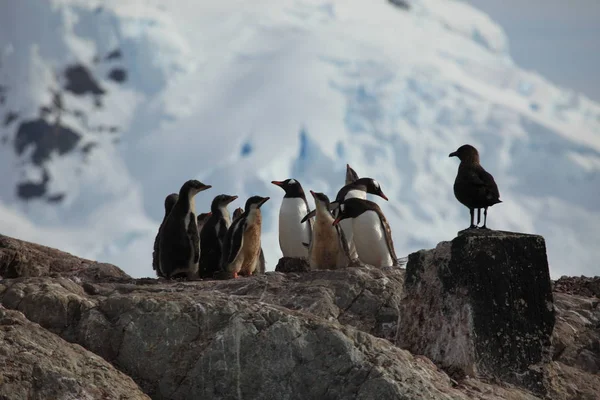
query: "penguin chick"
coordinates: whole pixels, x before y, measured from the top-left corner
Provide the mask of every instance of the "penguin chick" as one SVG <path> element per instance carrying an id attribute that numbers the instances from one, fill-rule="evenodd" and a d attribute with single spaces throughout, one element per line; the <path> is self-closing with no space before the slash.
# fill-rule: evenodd
<path id="1" fill-rule="evenodd" d="M 351 221 L 354 234 L 354 239 L 359 259 L 364 263 L 378 267 L 394 266 L 398 266 L 398 259 L 395 252 L 392 237 L 391 230 L 386 218 L 378 205 L 372 201 L 356 198 L 350 198 L 341 203 L 338 215 L 332 225 L 337 225 L 342 221 L 347 220 Z"/>
<path id="2" fill-rule="evenodd" d="M 480 164 L 479 154 L 476 148 L 470 145 L 466 144 L 457 149 L 456 151 L 449 154 L 449 157 L 459 157 L 460 163 L 453 187 L 456 199 L 470 210 L 471 222 L 469 229 L 478 228 L 474 223 L 474 209 L 478 209 L 478 218 L 480 215 L 480 209 L 484 208 L 484 223 L 481 229 L 487 229 L 486 225 L 487 219 L 487 208 L 501 202 L 498 188 L 492 175 L 485 170 Z"/>
<path id="3" fill-rule="evenodd" d="M 211 214 L 200 233 L 200 244 L 201 248 L 199 265 L 200 269 L 200 278 L 206 278 L 213 277 L 215 273 L 219 271 L 219 265 L 221 258 L 221 252 L 223 240 L 231 223 L 230 215 L 227 206 L 232 202 L 238 198 L 238 196 L 220 194 L 214 198 L 211 204 Z"/>
<path id="4" fill-rule="evenodd" d="M 159 239 L 164 224 L 171 210 L 179 197 L 177 193 L 171 193 L 166 197 L 164 202 L 165 214 L 161 223 L 159 227 L 157 235 L 156 235 L 153 247 L 153 257 L 152 266 L 156 273 L 158 277 L 164 277 L 159 268 Z"/>
<path id="5" fill-rule="evenodd" d="M 262 219 L 260 207 L 270 198 L 268 197 L 252 196 L 246 202 L 244 212 L 238 219 L 236 219 L 227 232 L 223 244 L 223 248 L 221 262 L 221 276 L 225 278 L 237 278 L 238 274 L 248 276 L 254 274 L 259 264 L 261 249 L 261 231 Z"/>
<path id="6" fill-rule="evenodd" d="M 232 217 L 232 222 L 236 220 L 238 218 L 243 214 L 243 209 L 240 207 L 239 207 L 235 210 L 234 211 Z"/>
<path id="7" fill-rule="evenodd" d="M 206 222 L 212 214 L 212 212 L 207 212 L 209 213 L 202 213 L 197 216 L 197 219 L 198 231 L 201 232 L 203 227 L 204 226 Z"/>
<path id="8" fill-rule="evenodd" d="M 347 164 L 346 169 L 345 185 L 347 185 L 359 179 L 358 175 L 355 171 L 355 170 L 350 167 L 349 164 Z"/>
<path id="9" fill-rule="evenodd" d="M 159 240 L 159 270 L 165 277 L 170 278 L 180 274 L 186 274 L 188 279 L 192 279 L 198 272 L 199 256 L 200 251 L 199 244 L 199 234 L 197 228 L 197 220 L 195 212 L 195 195 L 200 192 L 209 189 L 211 185 L 206 185 L 196 180 L 187 180 L 180 189 L 179 196 L 165 222 Z"/>
<path id="10" fill-rule="evenodd" d="M 283 181 L 272 181 L 271 183 L 282 188 L 285 192 L 280 208 L 279 215 L 279 242 L 283 257 L 302 258 L 307 258 L 308 254 L 307 248 L 303 244 L 304 242 L 309 243 L 312 235 L 312 220 L 307 224 L 301 223 L 301 218 L 310 211 L 305 195 L 304 191 L 299 181 L 292 179 L 287 179 Z"/>
<path id="11" fill-rule="evenodd" d="M 309 257 L 309 265 L 312 270 L 329 269 L 334 269 L 344 267 L 348 261 L 340 257 L 340 253 L 344 253 L 343 243 L 346 239 L 342 236 L 343 232 L 337 227 L 333 226 L 334 219 L 329 210 L 329 199 L 324 193 L 316 193 L 311 190 L 310 192 L 314 199 L 316 207 L 315 220 L 313 231 L 313 235 L 308 249 Z"/>

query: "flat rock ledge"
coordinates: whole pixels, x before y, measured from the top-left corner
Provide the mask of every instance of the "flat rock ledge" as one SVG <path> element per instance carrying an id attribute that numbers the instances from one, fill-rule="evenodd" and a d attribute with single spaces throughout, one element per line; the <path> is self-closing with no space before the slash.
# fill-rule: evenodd
<path id="1" fill-rule="evenodd" d="M 454 374 L 445 361 L 412 347 L 410 343 L 432 341 L 431 334 L 414 328 L 416 323 L 434 326 L 431 320 L 442 318 L 435 308 L 422 308 L 427 295 L 416 291 L 416 281 L 425 289 L 434 280 L 423 279 L 423 271 L 437 271 L 412 254 L 406 272 L 399 268 L 353 267 L 335 271 L 271 272 L 259 276 L 223 281 L 168 281 L 161 279 L 132 279 L 117 267 L 81 259 L 53 249 L 0 235 L 0 303 L 12 318 L 23 322 L 28 334 L 17 332 L 12 341 L 0 340 L 0 362 L 13 359 L 14 338 L 24 336 L 33 347 L 49 347 L 54 351 L 35 356 L 58 367 L 52 355 L 80 351 L 83 361 L 70 361 L 68 372 L 84 388 L 100 388 L 96 392 L 71 396 L 51 393 L 27 398 L 119 398 L 186 399 L 402 399 L 596 399 L 600 384 L 597 372 L 599 332 L 596 328 L 600 317 L 596 299 L 560 293 L 554 308 L 556 321 L 549 354 L 538 361 L 538 348 L 526 342 L 513 349 L 526 349 L 524 357 L 499 358 L 512 367 L 518 361 L 535 362 L 543 387 L 535 387 L 499 373 L 479 358 L 505 351 L 502 342 L 490 341 L 487 347 L 472 339 L 473 374 Z M 469 291 L 477 275 L 475 266 L 464 265 L 456 271 L 473 278 L 445 276 L 446 284 L 460 288 L 459 301 L 472 308 L 472 319 L 479 311 Z M 33 368 L 19 379 L 25 389 L 44 382 L 38 390 L 53 390 L 49 382 L 39 380 Z M 504 282 L 511 282 L 509 292 L 514 294 L 513 279 L 543 279 L 542 275 L 519 273 L 519 268 L 508 268 Z M 512 250 L 503 238 L 491 236 L 486 239 L 493 254 Z M 519 316 L 532 306 L 516 308 L 515 323 L 505 325 L 505 329 L 525 329 Z M 474 251 L 476 238 L 466 236 L 451 242 Z M 480 333 L 476 325 L 457 320 L 459 333 L 467 329 Z M 109 372 L 112 391 L 101 397 Z M 536 268 L 542 268 L 544 260 L 530 259 Z M 524 299 L 531 302 L 545 296 L 531 296 Z M 71 394 L 77 394 L 78 386 L 70 386 Z M 467 259 L 468 250 L 456 250 Z M 455 309 L 449 302 L 448 316 Z M 439 346 L 453 347 L 441 341 Z M 512 308 L 522 303 L 508 303 Z"/>

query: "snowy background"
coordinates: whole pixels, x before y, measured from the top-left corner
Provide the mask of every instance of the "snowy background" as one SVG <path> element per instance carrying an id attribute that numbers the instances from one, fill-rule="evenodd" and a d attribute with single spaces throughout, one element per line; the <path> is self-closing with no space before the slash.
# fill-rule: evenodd
<path id="1" fill-rule="evenodd" d="M 198 211 L 207 210 L 214 195 L 224 193 L 241 196 L 230 207 L 243 206 L 246 198 L 256 194 L 272 197 L 264 206 L 263 243 L 269 270 L 273 270 L 280 256 L 276 219 L 283 191 L 269 181 L 296 177 L 307 190 L 323 191 L 333 198 L 343 183 L 346 162 L 361 175 L 376 178 L 391 201 L 376 198 L 390 221 L 399 257 L 452 238 L 469 223 L 469 212 L 453 198 L 452 187 L 459 161 L 447 155 L 466 142 L 478 147 L 484 167 L 494 175 L 504 202 L 489 209 L 490 228 L 540 234 L 546 238 L 552 275 L 600 275 L 600 105 L 573 91 L 555 85 L 539 75 L 520 69 L 510 57 L 506 33 L 486 15 L 464 2 L 443 0 L 303 0 L 217 1 L 131 0 L 21 0 L 0 2 L 0 170 L 0 233 L 67 250 L 83 257 L 114 263 L 135 277 L 152 276 L 151 260 L 152 244 L 163 213 L 163 198 L 193 177 L 214 187 L 196 197 Z"/>

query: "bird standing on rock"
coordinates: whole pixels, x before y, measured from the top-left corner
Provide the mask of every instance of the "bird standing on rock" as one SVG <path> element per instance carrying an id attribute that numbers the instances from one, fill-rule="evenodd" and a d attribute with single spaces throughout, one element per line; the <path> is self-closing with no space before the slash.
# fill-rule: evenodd
<path id="1" fill-rule="evenodd" d="M 480 209 L 484 208 L 484 224 L 479 229 L 488 229 L 486 225 L 487 219 L 487 208 L 501 202 L 498 188 L 492 175 L 485 170 L 480 164 L 479 154 L 476 148 L 466 143 L 455 151 L 449 154 L 449 157 L 457 157 L 461 160 L 453 188 L 456 199 L 470 210 L 471 223 L 469 229 L 473 229 L 478 227 L 474 223 L 474 210 L 478 208 L 478 222 L 479 224 Z"/>
<path id="2" fill-rule="evenodd" d="M 155 238 L 153 249 L 153 260 L 152 264 L 153 268 L 156 272 L 157 276 L 164 277 L 159 268 L 159 242 L 162 229 L 165 222 L 173 207 L 177 201 L 179 197 L 177 193 L 171 193 L 166 197 L 164 202 L 165 214 L 162 221 L 157 234 Z"/>
<path id="3" fill-rule="evenodd" d="M 378 267 L 398 266 L 399 264 L 394 248 L 392 237 L 391 229 L 385 216 L 379 206 L 375 203 L 368 200 L 357 198 L 349 198 L 340 204 L 338 215 L 333 223 L 334 226 L 344 220 L 350 220 L 354 233 L 354 240 L 359 259 L 363 262 Z"/>
<path id="4" fill-rule="evenodd" d="M 262 217 L 260 208 L 265 202 L 269 200 L 269 197 L 252 196 L 246 202 L 244 212 L 230 227 L 224 239 L 223 244 L 221 262 L 221 275 L 225 278 L 237 278 L 238 274 L 248 276 L 255 274 L 257 270 L 261 270 L 261 235 Z"/>
<path id="5" fill-rule="evenodd" d="M 227 206 L 238 198 L 238 196 L 220 194 L 215 197 L 211 204 L 211 214 L 200 233 L 200 244 L 201 248 L 200 259 L 200 278 L 212 278 L 215 273 L 219 271 L 219 265 L 221 257 L 221 250 L 223 241 L 231 222 L 230 214 Z"/>
<path id="6" fill-rule="evenodd" d="M 279 240 L 280 248 L 284 257 L 301 258 L 308 258 L 308 250 L 302 243 L 310 243 L 312 232 L 312 220 L 307 224 L 301 223 L 302 218 L 310 211 L 305 195 L 304 191 L 300 182 L 294 179 L 287 179 L 283 181 L 272 181 L 271 183 L 280 187 L 285 191 L 285 194 L 280 207 L 279 216 Z"/>
<path id="7" fill-rule="evenodd" d="M 168 279 L 180 274 L 186 274 L 188 279 L 194 279 L 198 271 L 200 251 L 199 244 L 199 235 L 197 227 L 197 219 L 195 209 L 195 198 L 196 194 L 212 187 L 197 180 L 189 180 L 181 186 L 178 198 L 164 224 L 159 240 L 159 271 Z"/>

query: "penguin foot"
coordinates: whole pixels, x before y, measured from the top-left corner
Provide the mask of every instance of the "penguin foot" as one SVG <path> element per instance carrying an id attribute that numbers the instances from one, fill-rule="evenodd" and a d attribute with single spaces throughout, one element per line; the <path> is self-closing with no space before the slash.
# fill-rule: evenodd
<path id="1" fill-rule="evenodd" d="M 472 224 L 473 225 L 469 225 L 471 226 L 466 229 L 478 229 L 478 227 L 476 225 Z"/>
<path id="2" fill-rule="evenodd" d="M 236 272 L 234 272 L 233 276 L 234 280 L 236 278 L 238 278 L 238 273 Z"/>
<path id="3" fill-rule="evenodd" d="M 480 227 L 478 227 L 478 229 L 489 230 L 491 229 L 484 225 Z"/>

